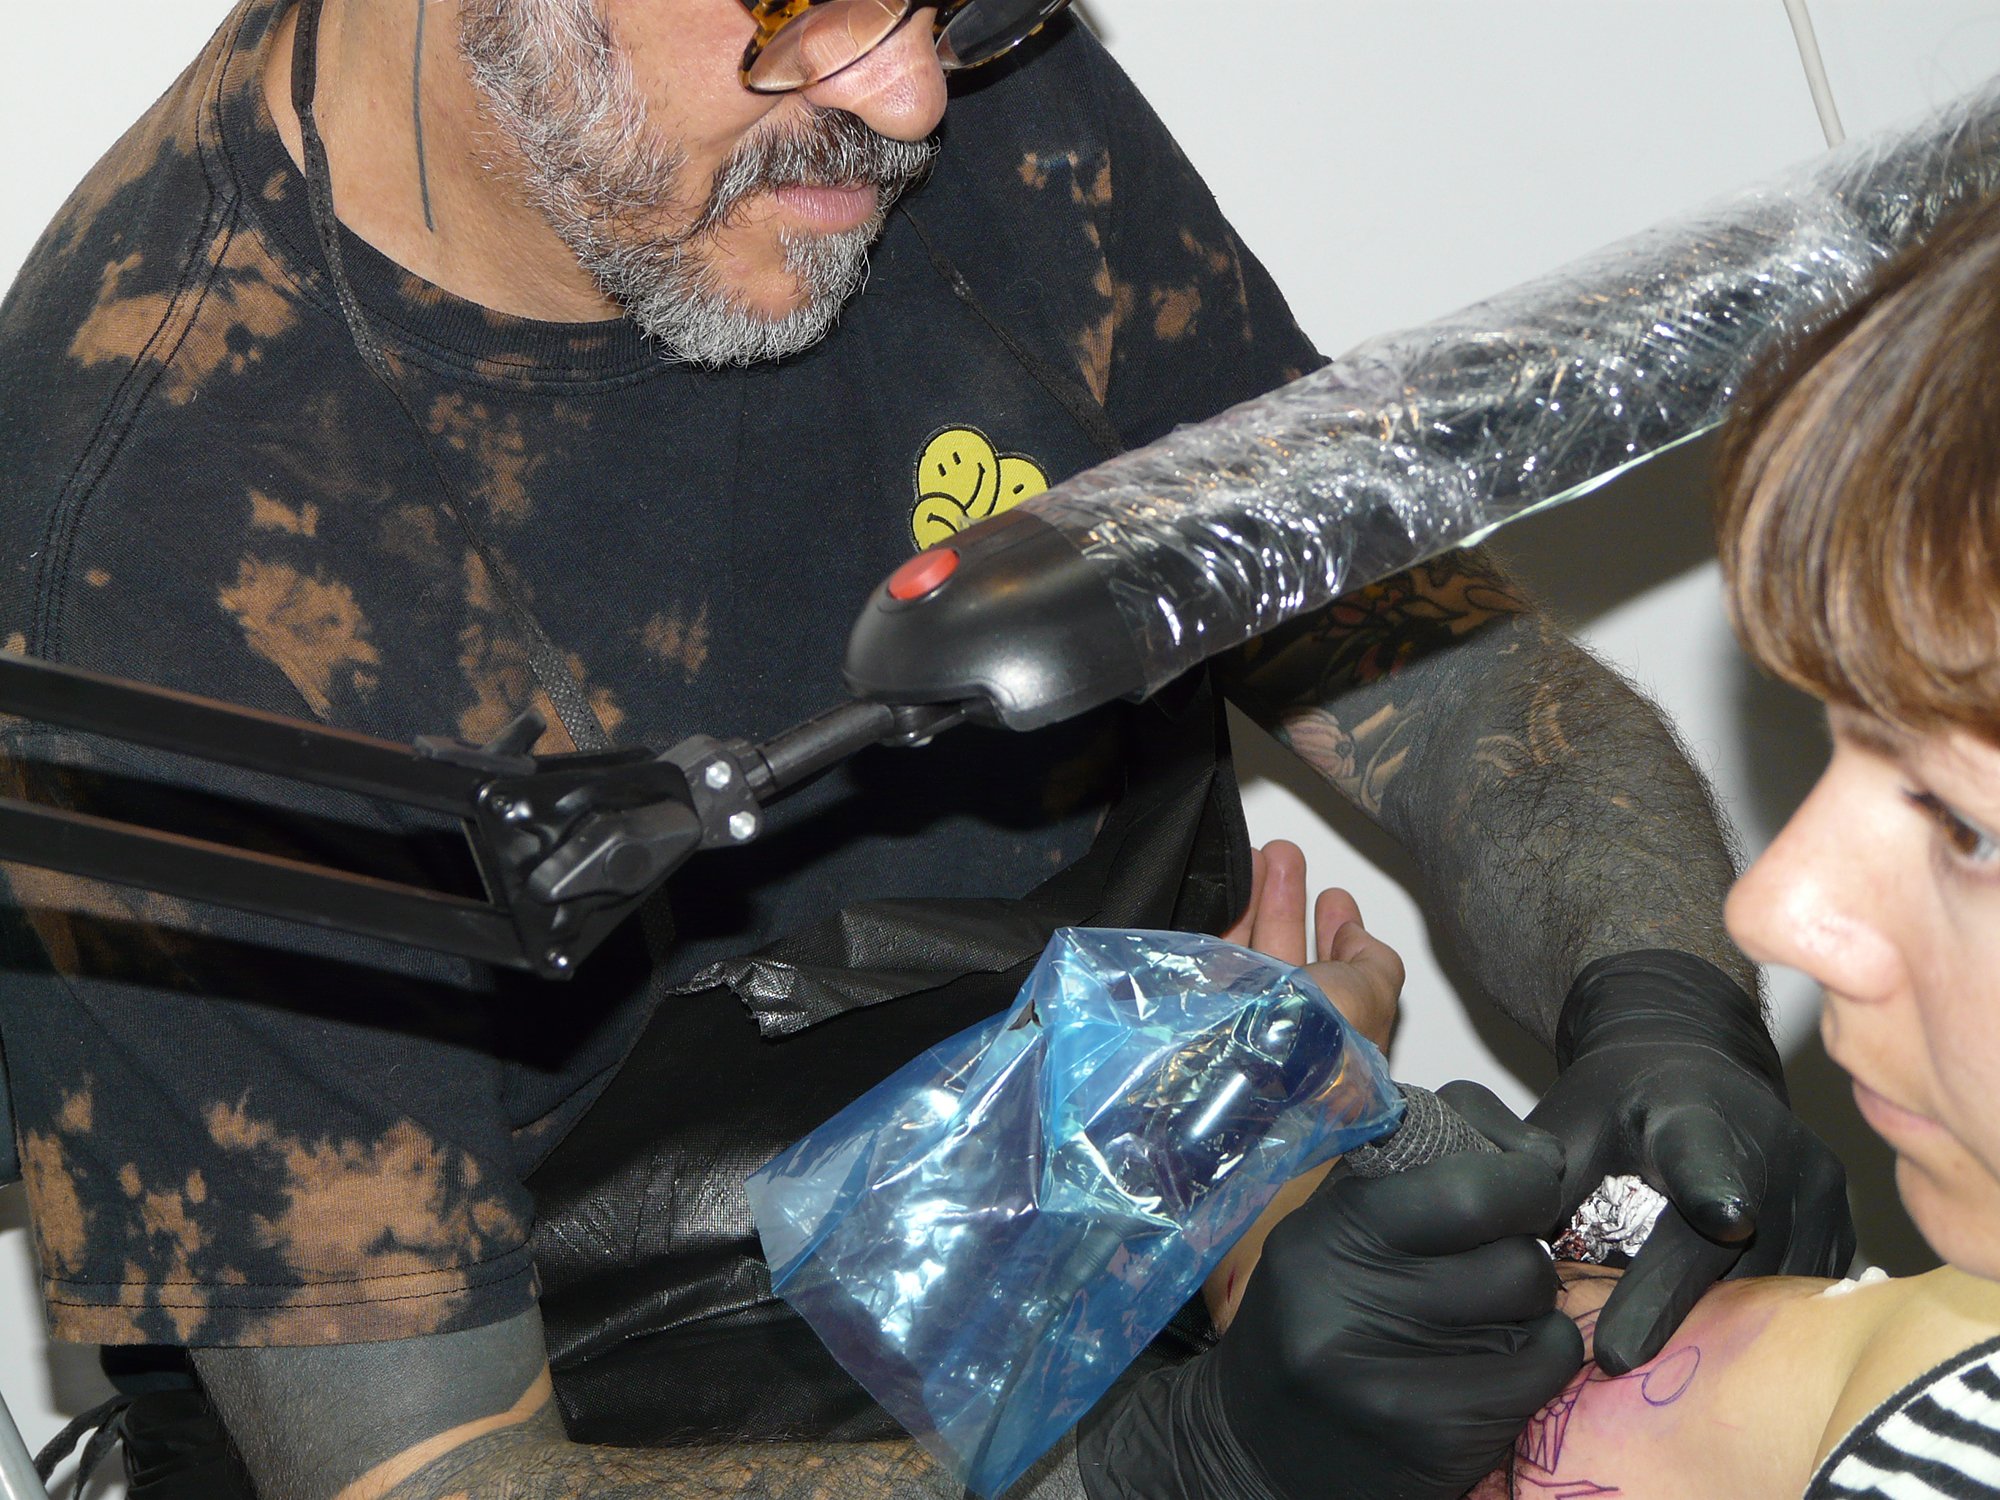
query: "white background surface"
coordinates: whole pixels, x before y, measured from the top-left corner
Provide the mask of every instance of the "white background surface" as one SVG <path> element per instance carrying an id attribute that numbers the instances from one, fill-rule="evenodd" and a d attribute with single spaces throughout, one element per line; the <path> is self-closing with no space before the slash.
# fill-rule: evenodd
<path id="1" fill-rule="evenodd" d="M 1094 18 L 1291 298 L 1301 322 L 1326 351 L 1449 311 L 1822 149 L 1821 137 L 1780 0 L 1087 0 Z M 1516 528 L 1501 547 L 1562 617 L 1671 710 L 1754 854 L 1810 782 L 1823 751 L 1814 714 L 1744 666 L 1721 622 L 1697 462 Z M 226 0 L 4 0 L 0 15 L 0 285 L 5 283 L 76 178 L 178 71 L 226 11 Z M 1397 1072 L 1417 1083 L 1479 1076 L 1524 1108 L 1542 1075 L 1532 1050 L 1474 1002 L 1469 1021 L 1391 850 L 1285 769 L 1282 753 L 1250 747 L 1252 829 L 1306 844 L 1316 880 L 1354 887 L 1372 927 L 1402 948 L 1410 968 Z M 1862 134 L 2000 73 L 2000 0 L 1813 0 L 1833 87 L 1851 133 Z M 34 1446 L 99 1393 L 92 1358 L 43 1340 L 19 1189 L 0 1192 L 0 1388 Z M 1799 1106 L 1848 1157 L 1862 1211 L 1864 1252 L 1894 1270 L 1921 1268 L 1929 1257 L 1895 1207 L 1885 1155 L 1860 1125 L 1812 1033 L 1813 996 L 1794 976 L 1772 987 Z"/>

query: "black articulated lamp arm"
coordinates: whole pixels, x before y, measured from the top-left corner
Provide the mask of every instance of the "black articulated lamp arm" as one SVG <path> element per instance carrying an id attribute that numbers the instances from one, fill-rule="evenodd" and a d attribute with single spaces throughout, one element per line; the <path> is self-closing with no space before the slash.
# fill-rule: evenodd
<path id="1" fill-rule="evenodd" d="M 0 798 L 0 858 L 563 978 L 569 976 L 606 936 L 697 850 L 748 843 L 762 830 L 762 806 L 863 748 L 876 744 L 920 744 L 968 716 L 957 704 L 908 707 L 850 702 L 760 745 L 696 735 L 660 754 L 644 749 L 546 756 L 529 753 L 545 726 L 526 712 L 485 747 L 429 738 L 407 745 L 0 652 L 0 712 L 219 764 L 459 819 L 486 889 L 482 900 L 11 798 Z"/>
<path id="2" fill-rule="evenodd" d="M 0 797 L 0 858 L 565 979 L 680 866 L 700 850 L 748 843 L 763 830 L 763 806 L 857 752 L 875 744 L 916 746 L 969 719 L 1022 730 L 1070 716 L 1139 686 L 1127 639 L 1100 581 L 1068 543 L 1028 517 L 1000 517 L 913 559 L 878 588 L 851 641 L 845 675 L 857 698 L 760 745 L 697 734 L 660 753 L 645 748 L 540 756 L 530 753 L 545 724 L 528 711 L 483 747 L 435 737 L 407 745 L 8 653 L 0 653 L 0 713 L 458 820 L 485 891 L 484 900 L 30 801 Z"/>
<path id="3" fill-rule="evenodd" d="M 453 816 L 463 823 L 488 891 L 484 902 L 31 804 L 0 801 L 0 856 L 563 977 L 693 852 L 756 837 L 763 803 L 868 744 L 918 744 L 964 719 L 1029 732 L 1119 698 L 1144 698 L 1220 652 L 1529 513 L 1591 493 L 1638 463 L 1712 430 L 1750 370 L 1783 330 L 1817 324 L 1851 301 L 1884 264 L 2000 183 L 2000 86 L 1989 85 L 1915 128 L 1881 136 L 1422 328 L 1387 334 L 1285 387 L 1080 474 L 906 562 L 869 598 L 850 640 L 843 670 L 855 701 L 760 746 L 696 736 L 667 751 L 533 757 L 540 722 L 526 716 L 485 748 L 432 740 L 407 746 L 0 655 L 0 712 Z"/>

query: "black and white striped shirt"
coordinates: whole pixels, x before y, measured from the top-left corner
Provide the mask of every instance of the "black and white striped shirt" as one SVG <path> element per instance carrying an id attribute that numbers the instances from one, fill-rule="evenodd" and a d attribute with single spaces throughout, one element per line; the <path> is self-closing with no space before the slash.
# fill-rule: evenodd
<path id="1" fill-rule="evenodd" d="M 1831 1451 L 1807 1487 L 1805 1500 L 1846 1500 L 1850 1497 L 1883 1497 L 1887 1500 L 1971 1500 L 1975 1497 L 2000 1497 L 2000 1339 L 1991 1339 L 1935 1367 L 1876 1408 Z"/>

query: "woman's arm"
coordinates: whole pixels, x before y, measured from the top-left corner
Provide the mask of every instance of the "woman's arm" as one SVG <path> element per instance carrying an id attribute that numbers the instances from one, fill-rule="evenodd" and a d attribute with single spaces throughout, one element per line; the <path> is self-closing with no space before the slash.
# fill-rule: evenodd
<path id="1" fill-rule="evenodd" d="M 1829 1282 L 1797 1278 L 1763 1278 L 1720 1284 L 1706 1295 L 1656 1359 L 1624 1376 L 1611 1377 L 1591 1364 L 1528 1424 L 1507 1467 L 1488 1476 L 1467 1500 L 1708 1500 L 1799 1495 L 1821 1453 L 1870 1407 L 1865 1404 L 1828 1436 L 1831 1419 L 1850 1386 L 1863 1386 L 1861 1356 L 1927 1278 L 1860 1287 L 1829 1298 Z M 1205 1291 L 1218 1328 L 1226 1328 L 1249 1280 L 1265 1235 L 1318 1184 L 1332 1164 L 1288 1185 L 1210 1279 Z M 1561 1306 L 1590 1343 L 1598 1314 L 1620 1273 L 1600 1267 L 1562 1262 Z M 1970 1334 L 1885 1387 L 1882 1396 L 1945 1355 L 1988 1335 Z"/>
<path id="2" fill-rule="evenodd" d="M 1825 1281 L 1775 1278 L 1722 1284 L 1707 1294 L 1655 1360 L 1625 1375 L 1612 1377 L 1591 1364 L 1528 1424 L 1509 1464 L 1474 1489 L 1473 1500 L 1515 1500 L 1515 1496 L 1570 1500 L 1613 1494 L 1633 1500 L 1712 1500 L 1716 1497 L 1797 1496 L 1809 1478 L 1825 1423 L 1852 1369 L 1858 1328 L 1872 1327 L 1890 1300 L 1879 1286 L 1828 1299 Z M 1588 1346 L 1599 1312 L 1618 1276 L 1601 1268 L 1565 1264 L 1561 1307 L 1575 1318 Z"/>
<path id="3" fill-rule="evenodd" d="M 1468 1500 L 1574 1500 L 1615 1494 L 1626 1500 L 1710 1500 L 1714 1497 L 1794 1497 L 1801 1493 L 1819 1462 L 1874 1407 L 1935 1365 L 2000 1331 L 2000 1288 L 1947 1267 L 1923 1276 L 1858 1285 L 1799 1278 L 1762 1278 L 1722 1283 L 1706 1295 L 1657 1359 L 1625 1376 L 1610 1377 L 1592 1365 L 1530 1422 L 1508 1467 L 1484 1480 Z M 1565 1265 L 1562 1304 L 1588 1338 L 1617 1273 L 1594 1267 Z"/>

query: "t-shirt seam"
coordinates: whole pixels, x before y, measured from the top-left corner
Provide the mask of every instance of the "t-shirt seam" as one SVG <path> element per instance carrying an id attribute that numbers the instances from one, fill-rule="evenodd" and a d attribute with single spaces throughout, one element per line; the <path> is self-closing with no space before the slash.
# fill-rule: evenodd
<path id="1" fill-rule="evenodd" d="M 212 40 L 211 78 L 191 81 L 196 161 L 200 169 L 206 198 L 199 229 L 185 255 L 158 323 L 134 351 L 130 367 L 119 377 L 58 490 L 43 537 L 43 560 L 35 579 L 32 648 L 39 655 L 60 655 L 60 629 L 69 591 L 71 553 L 89 504 L 147 409 L 153 394 L 190 333 L 220 269 L 221 255 L 214 252 L 218 237 L 230 238 L 233 200 L 216 176 L 210 156 L 211 137 L 220 137 L 219 97 L 248 12 L 239 9 L 227 34 Z M 196 302 L 171 350 L 148 369 L 148 356 L 197 286 Z"/>
<path id="2" fill-rule="evenodd" d="M 256 207 L 256 194 L 241 168 L 224 124 L 230 62 L 241 54 L 241 32 L 250 12 L 241 9 L 216 66 L 212 121 L 205 107 L 197 124 L 198 147 L 206 130 L 213 133 L 214 170 L 225 180 L 219 185 L 211 174 L 208 150 L 198 150 L 212 189 L 222 189 L 242 203 L 251 228 L 297 295 L 320 311 L 345 323 L 344 315 L 315 259 Z M 516 389 L 524 385 L 557 387 L 572 391 L 612 390 L 658 377 L 667 369 L 666 362 L 636 364 L 613 374 L 581 376 L 538 366 L 532 360 L 471 356 L 426 338 L 375 306 L 363 308 L 372 325 L 395 332 L 393 352 L 407 356 L 430 373 L 461 384 L 490 389 Z M 483 357 L 488 364 L 510 365 L 516 372 L 511 380 L 481 374 L 475 363 Z M 247 59 L 246 89 L 260 87 L 261 69 L 257 58 Z M 297 187 L 306 187 L 295 163 L 290 163 Z"/>
<path id="3" fill-rule="evenodd" d="M 1092 117 L 1092 131 L 1103 152 L 1109 190 L 1107 211 L 1101 221 L 1102 252 L 1108 281 L 1114 292 L 1119 280 L 1119 260 L 1123 247 L 1119 226 L 1121 201 L 1118 190 L 1119 153 L 1104 90 L 1091 90 L 1089 107 Z M 1104 392 L 1098 404 L 1103 408 L 1108 422 L 1124 436 L 1113 415 L 1113 390 L 1117 381 L 1118 345 L 1123 330 L 1113 314 L 1110 337 L 1105 351 Z M 1098 217 L 1093 209 L 1089 215 L 1094 221 Z"/>
<path id="4" fill-rule="evenodd" d="M 578 395 L 615 391 L 663 377 L 671 367 L 665 360 L 632 366 L 610 374 L 584 375 L 537 365 L 531 360 L 494 356 L 472 357 L 423 336 L 374 304 L 360 305 L 371 329 L 394 335 L 384 341 L 385 352 L 408 361 L 443 381 L 479 389 L 519 392 L 524 389 Z M 345 316 L 324 285 L 328 276 L 281 228 L 256 209 L 231 158 L 231 177 L 251 221 L 251 231 L 267 250 L 280 274 L 303 301 L 345 325 Z M 478 362 L 509 367 L 506 377 L 483 373 L 475 366 Z"/>
<path id="5" fill-rule="evenodd" d="M 1109 350 L 1107 356 L 1105 395 L 1101 400 L 1091 388 L 1088 371 L 1079 351 L 1049 314 L 1050 295 L 1063 302 L 1062 295 L 1045 293 L 1041 267 L 1017 266 L 1016 283 L 1034 287 L 1043 327 L 1059 357 L 1050 361 L 1102 413 L 1107 429 L 1119 436 L 1118 448 L 1106 458 L 1130 451 L 1132 445 L 1111 414 L 1110 398 L 1112 367 Z M 1101 150 L 1107 171 L 1116 173 L 1116 156 L 1103 91 L 1087 88 L 1088 103 L 1082 111 L 1068 114 L 1063 132 L 1074 145 L 1074 172 L 1082 172 L 1090 148 Z M 1100 234 L 1099 252 L 1106 275 L 1115 275 L 1110 219 L 1105 219 Z M 1094 208 L 1085 203 L 1081 217 L 1088 223 L 1100 223 Z M 1087 25 L 1079 25 L 1089 44 L 1103 46 Z M 1085 426 L 1086 435 L 1101 449 L 1104 445 L 1098 434 Z"/>
<path id="6" fill-rule="evenodd" d="M 251 9 L 238 5 L 232 11 L 227 36 L 217 36 L 211 78 L 196 92 L 195 125 L 196 155 L 212 196 L 228 197 L 231 186 L 240 186 L 228 168 L 223 151 L 222 108 L 228 85 L 230 60 L 237 55 L 243 31 L 252 13 Z"/>
<path id="7" fill-rule="evenodd" d="M 516 1264 L 530 1253 L 526 1241 L 499 1255 L 427 1271 L 400 1272 L 323 1281 L 229 1283 L 211 1279 L 89 1281 L 47 1276 L 42 1279 L 50 1301 L 64 1306 L 93 1307 L 102 1303 L 75 1300 L 96 1291 L 114 1293 L 133 1288 L 150 1294 L 169 1289 L 198 1289 L 209 1298 L 223 1298 L 229 1308 L 297 1305 L 293 1301 L 269 1304 L 235 1300 L 227 1295 L 239 1289 L 275 1293 L 284 1290 L 291 1299 L 320 1287 L 336 1289 L 388 1284 L 417 1279 L 486 1274 L 470 1286 L 408 1293 L 389 1298 L 363 1297 L 348 1299 L 355 1302 L 410 1300 L 432 1296 L 457 1294 L 473 1285 L 484 1286 L 498 1283 L 534 1269 Z M 63 1288 L 71 1289 L 68 1297 L 59 1294 Z"/>
<path id="8" fill-rule="evenodd" d="M 39 654 L 60 656 L 60 621 L 68 593 L 71 552 L 90 503 L 150 405 L 153 394 L 175 360 L 198 319 L 220 268 L 221 254 L 233 237 L 231 199 L 217 196 L 204 171 L 209 200 L 200 230 L 182 263 L 158 323 L 131 354 L 131 364 L 108 397 L 59 492 L 44 532 L 44 560 L 36 579 L 35 646 Z M 161 334 L 184 313 L 182 329 L 162 358 L 152 357 Z"/>
<path id="9" fill-rule="evenodd" d="M 116 1283 L 112 1288 L 121 1292 L 127 1290 L 146 1294 L 142 1299 L 129 1302 L 81 1301 L 50 1294 L 45 1287 L 45 1300 L 50 1308 L 95 1311 L 153 1306 L 199 1308 L 212 1314 L 247 1313 L 389 1305 L 395 1303 L 461 1297 L 470 1292 L 505 1286 L 508 1281 L 526 1279 L 530 1273 L 524 1269 L 462 1286 L 384 1296 L 315 1297 L 303 1300 L 296 1294 L 277 1301 L 239 1301 L 219 1298 L 210 1284 L 185 1283 L 202 1294 L 178 1300 L 152 1295 L 162 1287 L 157 1283 Z M 362 1285 L 358 1283 L 338 1283 L 334 1286 Z"/>
<path id="10" fill-rule="evenodd" d="M 253 9 L 238 5 L 235 23 L 216 65 L 213 100 L 207 101 L 197 124 L 197 140 L 205 177 L 210 175 L 210 149 L 203 141 L 205 125 L 212 134 L 213 168 L 222 179 L 222 190 L 237 201 L 250 223 L 250 232 L 270 256 L 273 266 L 300 300 L 336 321 L 343 320 L 338 303 L 329 295 L 323 295 L 315 277 L 301 274 L 299 267 L 307 264 L 283 235 L 277 233 L 252 202 L 252 185 L 239 168 L 225 124 L 232 63 L 241 58 L 248 75 L 242 86 L 250 89 L 261 88 L 261 55 L 247 56 L 242 53 L 242 31 Z M 276 9 L 272 11 L 271 33 L 274 37 L 279 23 Z"/>

